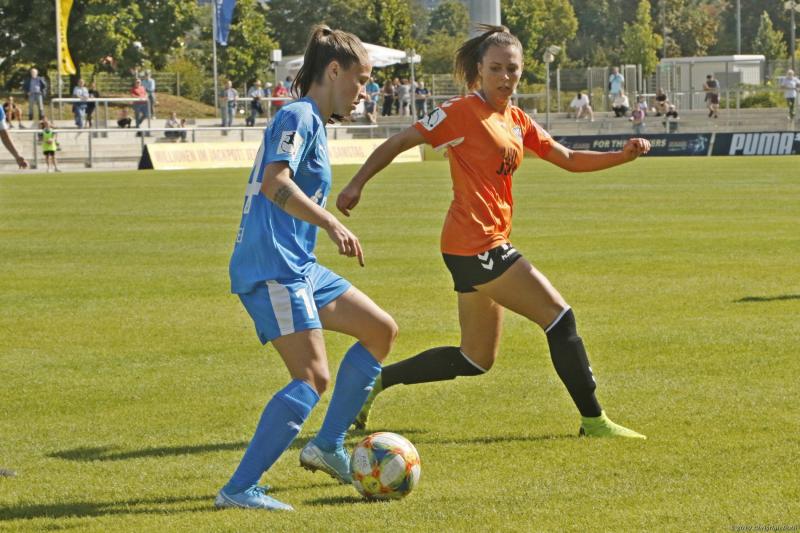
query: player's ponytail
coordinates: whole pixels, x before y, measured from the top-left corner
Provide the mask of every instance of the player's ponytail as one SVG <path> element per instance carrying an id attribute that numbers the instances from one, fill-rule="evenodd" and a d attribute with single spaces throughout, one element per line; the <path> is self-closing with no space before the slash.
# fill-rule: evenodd
<path id="1" fill-rule="evenodd" d="M 465 82 L 469 89 L 476 89 L 479 84 L 478 64 L 482 61 L 483 57 L 490 46 L 517 46 L 522 53 L 522 46 L 518 38 L 511 34 L 507 27 L 480 24 L 476 27 L 483 33 L 463 43 L 457 52 L 454 63 L 454 78 Z"/>
<path id="2" fill-rule="evenodd" d="M 318 82 L 322 80 L 327 66 L 333 61 L 337 61 L 345 70 L 355 63 L 362 65 L 370 63 L 367 51 L 358 37 L 351 33 L 339 30 L 333 30 L 325 25 L 317 25 L 313 29 L 304 54 L 304 62 L 291 86 L 292 93 L 299 97 L 306 96 L 313 82 Z"/>

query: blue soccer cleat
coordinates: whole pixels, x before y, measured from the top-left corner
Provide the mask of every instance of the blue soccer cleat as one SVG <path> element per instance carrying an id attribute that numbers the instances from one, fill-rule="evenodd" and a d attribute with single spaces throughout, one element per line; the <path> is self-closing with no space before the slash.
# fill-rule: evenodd
<path id="1" fill-rule="evenodd" d="M 350 471 L 350 458 L 348 453 L 342 447 L 332 452 L 325 452 L 312 442 L 309 442 L 302 450 L 300 456 L 300 465 L 304 468 L 313 472 L 319 470 L 326 473 L 343 484 L 352 484 L 352 477 Z"/>
<path id="2" fill-rule="evenodd" d="M 215 506 L 220 509 L 227 508 L 262 509 L 273 511 L 294 511 L 292 506 L 281 502 L 267 495 L 265 487 L 261 487 L 257 485 L 254 485 L 238 493 L 227 493 L 224 488 L 220 490 L 215 500 Z"/>

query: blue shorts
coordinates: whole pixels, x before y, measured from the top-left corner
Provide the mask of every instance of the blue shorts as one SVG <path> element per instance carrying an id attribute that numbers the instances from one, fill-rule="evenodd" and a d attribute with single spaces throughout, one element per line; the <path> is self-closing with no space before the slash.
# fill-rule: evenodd
<path id="1" fill-rule="evenodd" d="M 254 322 L 258 336 L 263 344 L 285 335 L 304 330 L 322 328 L 318 310 L 342 295 L 351 285 L 348 281 L 321 265 L 315 263 L 304 278 L 269 280 L 260 284 L 251 292 L 239 295 L 241 301 Z"/>

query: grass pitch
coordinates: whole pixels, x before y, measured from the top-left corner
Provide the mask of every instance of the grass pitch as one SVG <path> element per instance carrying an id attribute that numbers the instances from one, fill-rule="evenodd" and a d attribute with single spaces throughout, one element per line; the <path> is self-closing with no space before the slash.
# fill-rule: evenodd
<path id="1" fill-rule="evenodd" d="M 486 377 L 390 389 L 377 400 L 370 429 L 397 431 L 415 443 L 423 459 L 421 486 L 403 502 L 366 503 L 353 490 L 297 467 L 299 449 L 320 425 L 330 394 L 326 394 L 297 441 L 266 477 L 277 497 L 296 506 L 296 514 L 214 511 L 213 496 L 235 468 L 267 400 L 288 378 L 274 350 L 260 347 L 247 314 L 228 288 L 227 264 L 240 215 L 247 171 L 146 172 L 0 176 L 0 466 L 18 471 L 15 478 L 0 477 L 0 530 L 179 531 L 688 531 L 800 526 L 798 406 L 800 279 L 800 184 L 797 158 L 646 159 L 595 175 L 570 175 L 538 161 L 528 162 L 516 175 L 514 245 L 547 275 L 573 306 L 599 383 L 598 396 L 612 418 L 650 437 L 646 443 L 577 439 L 578 416 L 552 368 L 543 334 L 522 318 L 508 314 L 498 363 Z M 353 282 L 394 315 L 402 330 L 392 361 L 432 346 L 459 342 L 454 292 L 438 251 L 438 234 L 451 196 L 446 162 L 395 165 L 372 182 L 349 224 L 365 245 L 367 268 L 338 256 L 323 232 L 317 249 L 320 260 Z M 352 340 L 327 334 L 332 372 Z M 335 168 L 335 191 L 352 175 L 354 167 Z"/>

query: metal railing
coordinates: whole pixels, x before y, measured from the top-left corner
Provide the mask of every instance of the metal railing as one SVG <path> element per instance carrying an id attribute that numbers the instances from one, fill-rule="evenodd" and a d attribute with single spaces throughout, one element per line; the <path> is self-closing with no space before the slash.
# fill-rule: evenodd
<path id="1" fill-rule="evenodd" d="M 211 133 L 216 132 L 225 135 L 229 132 L 239 132 L 239 142 L 245 142 L 245 136 L 247 132 L 262 132 L 266 128 L 262 126 L 233 126 L 229 127 L 213 126 L 192 126 L 176 128 L 88 128 L 82 129 L 70 128 L 50 129 L 55 135 L 64 134 L 75 134 L 74 141 L 78 141 L 85 134 L 85 143 L 87 156 L 85 162 L 86 168 L 92 168 L 97 157 L 96 153 L 95 140 L 98 136 L 119 135 L 134 135 L 138 137 L 141 150 L 143 151 L 148 139 L 165 139 L 169 142 L 197 142 L 197 133 Z M 332 139 L 338 139 L 340 130 L 369 130 L 369 138 L 375 138 L 378 131 L 383 129 L 385 138 L 391 129 L 392 125 L 330 125 L 326 128 L 333 133 Z M 11 134 L 18 137 L 32 136 L 32 154 L 29 158 L 32 168 L 37 168 L 40 156 L 39 151 L 41 129 L 29 129 L 21 130 L 6 130 Z M 174 137 L 166 137 L 166 132 L 174 132 L 180 134 L 185 133 L 185 140 Z M 152 136 L 160 133 L 164 136 Z M 22 149 L 20 153 L 25 156 Z"/>

